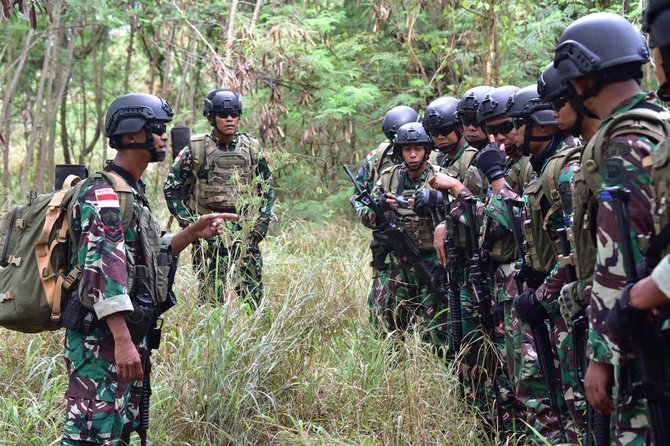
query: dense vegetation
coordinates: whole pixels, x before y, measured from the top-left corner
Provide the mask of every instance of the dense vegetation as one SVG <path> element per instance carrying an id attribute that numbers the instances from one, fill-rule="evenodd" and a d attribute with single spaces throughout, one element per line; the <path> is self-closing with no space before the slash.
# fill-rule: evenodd
<path id="1" fill-rule="evenodd" d="M 200 108 L 206 92 L 217 86 L 233 87 L 244 94 L 243 128 L 260 137 L 268 151 L 279 192 L 276 222 L 265 245 L 267 298 L 262 309 L 252 316 L 234 299 L 218 309 L 196 305 L 195 278 L 185 257 L 177 282 L 181 305 L 169 313 L 162 349 L 156 355 L 154 406 L 150 436 L 158 445 L 258 444 L 487 444 L 474 415 L 458 401 L 450 368 L 421 348 L 418 334 L 401 345 L 377 336 L 367 324 L 365 296 L 369 285 L 365 230 L 351 221 L 346 200 L 350 191 L 338 166 L 358 162 L 382 137 L 379 124 L 386 110 L 400 103 L 422 108 L 435 97 L 446 94 L 456 95 L 477 84 L 530 84 L 550 59 L 554 42 L 566 23 L 593 10 L 621 12 L 637 23 L 643 2 L 596 0 L 273 0 L 252 2 L 165 0 L 116 2 L 72 0 L 2 0 L 7 19 L 0 22 L 0 131 L 2 190 L 8 204 L 20 201 L 28 190 L 46 191 L 51 187 L 56 163 L 85 163 L 94 169 L 113 154 L 101 133 L 106 105 L 117 95 L 134 90 L 165 96 L 177 111 L 175 124 L 188 125 L 196 132 L 208 131 Z M 60 431 L 66 380 L 61 354 L 63 334 L 22 335 L 3 331 L 0 346 L 0 445 L 55 445 Z M 168 165 L 152 166 L 146 177 L 153 205 L 166 217 L 160 190 Z"/>

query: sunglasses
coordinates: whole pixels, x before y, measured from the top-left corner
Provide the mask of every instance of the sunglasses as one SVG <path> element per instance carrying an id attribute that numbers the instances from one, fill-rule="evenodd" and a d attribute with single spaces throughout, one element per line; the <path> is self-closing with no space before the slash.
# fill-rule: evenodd
<path id="1" fill-rule="evenodd" d="M 567 96 L 563 95 L 560 96 L 550 101 L 552 108 L 556 111 L 558 111 L 564 107 L 568 101 L 568 100 Z"/>
<path id="2" fill-rule="evenodd" d="M 528 121 L 528 118 L 526 117 L 522 117 L 520 118 L 513 118 L 512 123 L 513 123 L 513 127 L 518 130 L 520 128 L 525 125 Z"/>
<path id="3" fill-rule="evenodd" d="M 444 126 L 430 129 L 429 131 L 430 135 L 435 137 L 442 136 L 447 136 L 453 132 L 457 129 L 457 126 L 453 125 L 451 126 Z"/>
<path id="4" fill-rule="evenodd" d="M 165 123 L 154 123 L 146 125 L 146 128 L 156 135 L 162 135 L 166 133 L 167 131 L 167 127 Z"/>
<path id="5" fill-rule="evenodd" d="M 458 117 L 460 121 L 463 126 L 466 127 L 471 125 L 475 126 L 479 126 L 476 116 L 470 115 L 462 115 Z"/>
<path id="6" fill-rule="evenodd" d="M 221 112 L 217 112 L 216 115 L 220 118 L 224 119 L 230 116 L 230 117 L 235 118 L 237 118 L 241 115 L 237 112 L 230 112 L 225 111 Z"/>
<path id="7" fill-rule="evenodd" d="M 515 128 L 512 120 L 509 120 L 496 125 L 485 125 L 484 128 L 485 132 L 489 135 L 493 135 L 495 136 L 499 134 L 505 135 L 512 131 Z"/>

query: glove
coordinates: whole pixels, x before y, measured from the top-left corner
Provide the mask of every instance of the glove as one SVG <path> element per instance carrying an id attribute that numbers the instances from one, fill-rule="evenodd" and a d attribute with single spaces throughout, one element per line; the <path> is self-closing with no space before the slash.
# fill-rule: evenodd
<path id="1" fill-rule="evenodd" d="M 621 296 L 615 303 L 613 307 L 609 310 L 607 318 L 607 323 L 615 343 L 625 352 L 633 352 L 632 334 L 638 332 L 643 323 L 648 311 L 637 309 L 631 306 L 629 296 L 630 290 L 633 284 L 629 284 L 623 290 Z"/>
<path id="2" fill-rule="evenodd" d="M 532 327 L 543 323 L 547 316 L 547 310 L 535 297 L 536 290 L 533 288 L 527 288 L 526 290 L 514 298 L 514 308 L 522 322 L 527 323 Z"/>
<path id="3" fill-rule="evenodd" d="M 392 210 L 391 206 L 389 205 L 387 201 L 386 194 L 383 194 L 379 199 L 377 203 L 379 208 L 383 212 L 388 212 Z"/>
<path id="4" fill-rule="evenodd" d="M 414 210 L 416 214 L 423 217 L 427 217 L 431 215 L 431 210 L 444 205 L 443 195 L 440 191 L 424 188 L 416 193 L 414 199 Z"/>
<path id="5" fill-rule="evenodd" d="M 497 179 L 504 177 L 505 155 L 495 143 L 489 143 L 487 146 L 480 150 L 476 160 L 476 166 L 483 171 L 487 179 L 491 182 Z"/>
<path id="6" fill-rule="evenodd" d="M 558 300 L 560 307 L 560 313 L 569 328 L 571 328 L 573 318 L 583 311 L 586 305 L 586 304 L 580 295 L 577 282 L 573 282 L 563 286 L 559 295 Z"/>

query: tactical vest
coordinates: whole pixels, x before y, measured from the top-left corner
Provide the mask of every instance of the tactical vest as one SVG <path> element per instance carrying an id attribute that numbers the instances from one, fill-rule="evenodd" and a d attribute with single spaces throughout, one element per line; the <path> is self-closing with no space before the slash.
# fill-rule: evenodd
<path id="1" fill-rule="evenodd" d="M 574 148 L 565 148 L 557 152 L 548 160 L 539 177 L 533 178 L 526 188 L 526 194 L 528 198 L 528 218 L 524 223 L 524 232 L 527 256 L 534 269 L 543 272 L 550 272 L 559 257 L 562 265 L 573 263 L 571 258 L 563 258 L 559 238 L 551 224 L 551 219 L 556 213 L 562 220 L 565 215 L 569 215 L 572 209 L 572 203 L 563 202 L 563 195 L 559 192 L 558 177 L 564 166 L 578 163 L 581 151 L 581 147 Z M 550 206 L 545 214 L 542 210 L 542 198 L 548 201 Z"/>
<path id="2" fill-rule="evenodd" d="M 220 149 L 213 139 L 208 134 L 199 134 L 191 137 L 191 148 L 193 164 L 193 171 L 196 177 L 195 183 L 191 190 L 190 204 L 198 213 L 203 214 L 215 211 L 237 212 L 236 206 L 241 195 L 244 187 L 250 183 L 257 165 L 260 148 L 258 141 L 244 133 L 240 133 L 237 144 L 234 150 L 230 151 Z"/>
<path id="3" fill-rule="evenodd" d="M 375 165 L 371 166 L 370 181 L 371 188 L 373 188 L 378 180 L 381 173 L 394 164 L 391 158 L 393 146 L 389 141 L 381 143 L 374 152 L 375 161 Z"/>
<path id="4" fill-rule="evenodd" d="M 573 251 L 573 260 L 577 279 L 584 284 L 592 284 L 596 255 L 595 225 L 591 222 L 595 222 L 598 203 L 596 192 L 590 188 L 584 178 L 585 162 L 591 160 L 590 155 L 589 145 L 582 151 L 581 164 L 575 171 L 573 178 L 572 194 L 573 210 L 568 235 Z"/>
<path id="5" fill-rule="evenodd" d="M 670 145 L 666 139 L 670 132 L 670 112 L 666 111 L 661 112 L 643 107 L 638 107 L 617 115 L 606 121 L 587 145 L 584 151 L 580 180 L 584 182 L 589 192 L 595 197 L 590 200 L 598 200 L 601 185 L 600 164 L 602 157 L 602 149 L 606 141 L 621 135 L 631 134 L 644 135 L 656 142 L 661 142 L 651 154 L 650 159 L 642 160 L 643 166 L 651 168 L 652 182 L 651 186 L 654 202 L 653 210 L 654 233 L 657 235 L 669 230 L 670 216 L 670 209 L 667 204 L 669 199 L 670 171 Z M 597 223 L 591 218 L 581 226 L 590 234 L 596 232 L 593 226 Z M 670 253 L 670 248 L 662 245 L 660 255 Z M 640 239 L 642 249 L 646 250 L 649 244 L 644 239 Z M 590 259 L 582 259 L 579 263 L 583 264 Z M 595 265 L 595 255 L 591 260 Z M 594 202 L 589 206 L 595 206 Z"/>
<path id="6" fill-rule="evenodd" d="M 169 253 L 169 237 L 162 241 L 162 232 L 160 223 L 152 214 L 148 206 L 126 182 L 117 173 L 107 171 L 104 175 L 108 182 L 113 182 L 113 187 L 120 197 L 127 195 L 132 198 L 132 216 L 128 217 L 124 211 L 123 216 L 124 222 L 129 221 L 122 226 L 126 229 L 132 217 L 137 218 L 137 232 L 139 239 L 143 261 L 139 264 L 139 259 L 130 251 L 126 249 L 126 264 L 128 272 L 128 293 L 132 300 L 139 293 L 149 294 L 154 305 L 164 303 L 169 292 L 168 277 L 173 257 Z M 92 310 L 95 301 L 93 297 L 84 293 L 84 281 L 79 281 L 78 288 L 80 300 L 84 307 Z M 103 173 L 95 173 L 94 180 L 103 178 Z M 120 200 L 122 207 L 124 200 Z"/>
<path id="7" fill-rule="evenodd" d="M 422 217 L 416 214 L 413 209 L 406 209 L 398 208 L 386 213 L 389 220 L 405 230 L 420 250 L 434 250 L 433 237 L 435 226 L 431 217 Z M 428 184 L 417 184 L 415 189 L 405 189 L 404 184 L 404 180 L 406 176 L 406 170 L 404 165 L 393 165 L 382 173 L 380 179 L 383 192 L 391 192 L 397 195 L 401 195 L 407 200 L 414 197 L 415 193 L 421 188 L 431 189 Z M 428 164 L 427 169 L 428 174 L 427 178 L 433 177 L 434 173 L 441 171 L 439 166 Z"/>

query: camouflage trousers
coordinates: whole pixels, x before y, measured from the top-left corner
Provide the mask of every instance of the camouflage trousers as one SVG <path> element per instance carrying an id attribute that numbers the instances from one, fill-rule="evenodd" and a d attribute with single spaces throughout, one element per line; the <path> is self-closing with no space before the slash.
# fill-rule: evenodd
<path id="1" fill-rule="evenodd" d="M 261 302 L 263 295 L 262 273 L 263 263 L 262 255 L 258 245 L 247 244 L 243 246 L 241 240 L 236 240 L 227 247 L 220 237 L 203 242 L 193 244 L 193 263 L 202 284 L 200 294 L 201 299 L 205 301 L 223 301 L 227 284 L 233 285 L 237 295 L 255 309 Z"/>
<path id="2" fill-rule="evenodd" d="M 114 356 L 114 340 L 108 329 L 104 326 L 93 329 L 87 336 L 71 330 L 66 330 L 64 355 L 69 376 L 69 383 L 65 394 L 66 402 L 66 412 L 64 432 L 60 445 L 92 445 L 121 446 L 129 443 L 130 435 L 139 425 L 139 413 L 142 385 L 141 381 L 122 379 L 118 377 Z M 137 347 L 143 362 L 147 354 L 146 337 Z"/>
<path id="3" fill-rule="evenodd" d="M 495 292 L 496 298 L 504 307 L 505 357 L 509 375 L 514 384 L 514 393 L 517 403 L 519 417 L 524 423 L 526 437 L 535 442 L 541 442 L 537 434 L 553 441 L 560 441 L 560 432 L 558 418 L 551 406 L 548 396 L 549 392 L 544 378 L 541 373 L 530 327 L 519 319 L 513 307 L 513 299 L 518 294 L 513 263 L 505 263 L 498 267 L 495 274 Z"/>
<path id="4" fill-rule="evenodd" d="M 392 252 L 388 257 L 384 269 L 379 271 L 373 284 L 375 290 L 372 294 L 371 303 L 377 318 L 388 332 L 405 333 L 412 325 L 417 324 L 425 341 L 441 350 L 446 348 L 448 336 L 447 307 L 446 296 L 441 296 L 431 292 L 422 282 L 415 271 L 402 268 Z M 427 251 L 423 253 L 425 260 L 437 263 L 437 254 L 433 251 Z"/>
<path id="5" fill-rule="evenodd" d="M 482 412 L 487 422 L 497 429 L 509 432 L 514 431 L 518 418 L 518 410 L 514 395 L 514 388 L 506 370 L 506 365 L 503 360 L 504 341 L 494 329 L 493 339 L 483 330 L 479 309 L 480 305 L 475 294 L 473 285 L 470 283 L 468 269 L 464 267 L 462 271 L 463 282 L 460 292 L 463 338 L 461 350 L 458 354 L 460 365 L 461 379 L 466 396 L 478 410 Z M 488 280 L 481 286 L 486 288 L 489 299 L 494 295 L 493 281 Z M 494 306 L 493 298 L 490 305 Z"/>
<path id="6" fill-rule="evenodd" d="M 615 367 L 614 371 L 615 383 L 614 394 L 615 410 L 612 416 L 615 424 L 614 439 L 614 444 L 618 446 L 628 445 L 637 446 L 644 446 L 652 444 L 650 431 L 645 402 L 644 398 L 634 397 L 630 397 L 626 389 L 630 381 L 634 382 L 640 380 L 640 376 L 639 371 L 635 364 L 628 367 Z M 630 378 L 626 375 L 630 373 Z"/>

